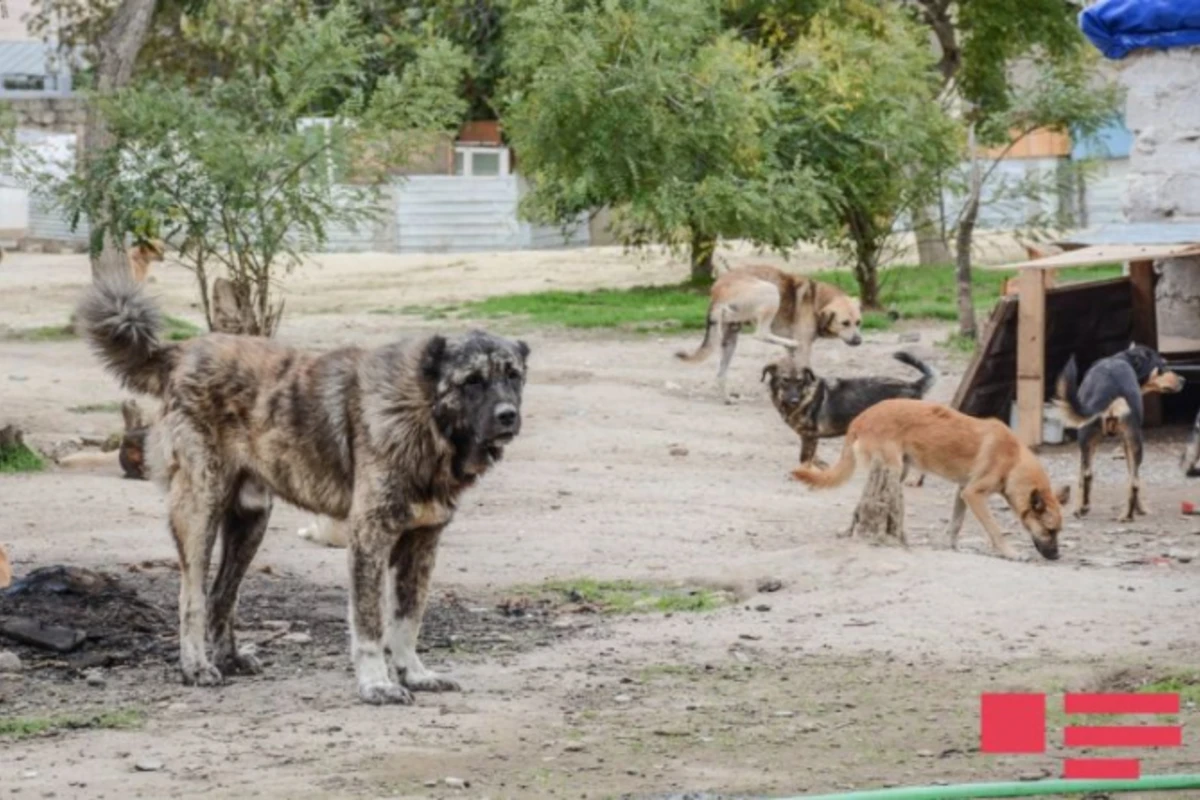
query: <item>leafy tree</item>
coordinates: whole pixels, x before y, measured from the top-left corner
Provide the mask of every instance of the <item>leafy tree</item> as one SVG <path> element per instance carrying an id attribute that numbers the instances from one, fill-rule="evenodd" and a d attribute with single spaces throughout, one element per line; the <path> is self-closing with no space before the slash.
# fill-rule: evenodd
<path id="1" fill-rule="evenodd" d="M 980 142 L 1007 142 L 987 163 L 983 163 L 973 148 L 969 154 L 970 164 L 964 204 L 953 226 L 956 242 L 956 269 L 960 335 L 976 338 L 977 328 L 971 289 L 972 240 L 982 203 L 983 190 L 1001 162 L 1014 146 L 1036 130 L 1047 129 L 1069 132 L 1078 137 L 1090 137 L 1115 118 L 1120 104 L 1120 93 L 1116 85 L 1098 78 L 1094 71 L 1095 55 L 1087 50 L 1081 50 L 1070 57 L 1040 60 L 1033 64 L 1024 82 L 1011 84 L 1003 104 L 1004 113 L 986 115 L 974 128 Z M 1047 193 L 1045 188 L 1036 184 L 1024 192 L 1028 199 L 1039 199 Z"/>
<path id="2" fill-rule="evenodd" d="M 369 94 L 361 87 L 362 64 L 368 51 L 365 32 L 348 6 L 340 4 L 322 16 L 309 13 L 281 21 L 294 7 L 289 0 L 216 0 L 203 16 L 184 27 L 189 43 L 221 55 L 231 65 L 226 74 L 195 82 L 144 80 L 128 89 L 94 98 L 114 141 L 86 162 L 83 170 L 54 184 L 55 195 L 78 221 L 85 216 L 91 220 L 93 252 L 105 242 L 160 234 L 182 243 L 180 261 L 194 272 L 210 327 L 214 321 L 209 305 L 210 281 L 219 272 L 228 280 L 245 317 L 247 333 L 272 334 L 283 310 L 274 294 L 280 275 L 300 264 L 300 248 L 323 245 L 330 225 L 360 223 L 374 215 L 377 185 L 391 168 L 426 143 L 425 134 L 457 124 L 466 106 L 456 93 L 467 59 L 444 40 L 429 40 L 402 73 L 382 77 Z M 278 25 L 279 35 L 269 46 L 230 34 L 230 19 Z M 303 123 L 333 95 L 344 98 L 336 112 L 314 128 Z M 240 61 L 225 48 L 246 53 Z"/>
<path id="3" fill-rule="evenodd" d="M 532 187 L 523 204 L 523 212 L 535 220 L 563 222 L 606 205 L 618 209 L 618 229 L 628 243 L 639 244 L 652 240 L 689 248 L 693 280 L 711 280 L 714 245 L 719 237 L 739 237 L 784 250 L 813 232 L 821 207 L 811 173 L 803 164 L 780 159 L 781 75 L 761 48 L 724 29 L 717 5 L 703 0 L 547 0 L 522 7 L 510 22 L 505 48 L 506 79 L 502 86 L 504 127 Z"/>
<path id="4" fill-rule="evenodd" d="M 937 105 L 927 101 L 934 91 L 932 68 L 934 59 L 923 32 L 895 7 L 847 3 L 817 13 L 785 54 L 796 67 L 787 76 L 785 149 L 817 170 L 821 190 L 832 212 L 818 231 L 818 240 L 843 253 L 853 265 L 863 305 L 877 308 L 879 300 L 878 268 L 899 216 L 930 200 L 937 190 L 936 175 L 957 160 L 961 144 L 960 127 Z"/>

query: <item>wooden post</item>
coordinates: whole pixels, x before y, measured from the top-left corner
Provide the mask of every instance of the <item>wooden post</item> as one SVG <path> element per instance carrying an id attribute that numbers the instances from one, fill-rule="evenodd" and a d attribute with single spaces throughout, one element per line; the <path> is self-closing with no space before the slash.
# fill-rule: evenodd
<path id="1" fill-rule="evenodd" d="M 1155 278 L 1152 261 L 1136 261 L 1129 264 L 1129 274 L 1131 290 L 1132 322 L 1132 341 L 1158 350 L 1158 339 L 1155 294 Z M 1143 395 L 1145 426 L 1156 426 L 1161 424 L 1162 414 L 1161 398 L 1157 393 Z"/>
<path id="2" fill-rule="evenodd" d="M 1043 409 L 1045 392 L 1046 272 L 1036 267 L 1023 267 L 1019 274 L 1019 298 L 1017 344 L 1017 435 L 1026 446 L 1035 447 L 1042 443 Z"/>

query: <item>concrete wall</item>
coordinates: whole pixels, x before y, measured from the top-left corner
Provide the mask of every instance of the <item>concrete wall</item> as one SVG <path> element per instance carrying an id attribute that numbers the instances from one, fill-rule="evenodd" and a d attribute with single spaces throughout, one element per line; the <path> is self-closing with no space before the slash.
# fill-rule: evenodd
<path id="1" fill-rule="evenodd" d="M 83 100 L 77 97 L 63 97 L 59 98 L 22 98 L 16 99 L 4 98 L 0 100 L 16 114 L 16 128 L 68 133 L 73 133 L 81 137 L 85 120 L 85 112 Z"/>
<path id="2" fill-rule="evenodd" d="M 1200 48 L 1182 48 L 1160 51 L 1142 51 L 1129 56 L 1120 77 L 1127 91 L 1125 124 L 1135 136 L 1130 158 L 1125 212 L 1129 222 L 1200 222 Z M 1200 339 L 1200 259 L 1181 259 L 1162 262 L 1157 292 L 1159 335 Z"/>

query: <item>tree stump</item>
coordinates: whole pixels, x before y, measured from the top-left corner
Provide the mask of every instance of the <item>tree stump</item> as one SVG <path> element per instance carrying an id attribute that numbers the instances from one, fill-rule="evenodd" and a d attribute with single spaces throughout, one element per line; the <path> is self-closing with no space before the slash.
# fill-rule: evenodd
<path id="1" fill-rule="evenodd" d="M 212 288 L 212 327 L 215 332 L 231 334 L 251 335 L 257 332 L 257 326 L 248 296 L 243 296 L 232 282 L 224 278 L 215 278 Z"/>
<path id="2" fill-rule="evenodd" d="M 904 525 L 904 502 L 902 484 L 899 474 L 881 464 L 873 464 L 865 487 L 849 528 L 844 535 L 848 537 L 861 537 L 876 545 L 894 545 L 907 546 Z"/>

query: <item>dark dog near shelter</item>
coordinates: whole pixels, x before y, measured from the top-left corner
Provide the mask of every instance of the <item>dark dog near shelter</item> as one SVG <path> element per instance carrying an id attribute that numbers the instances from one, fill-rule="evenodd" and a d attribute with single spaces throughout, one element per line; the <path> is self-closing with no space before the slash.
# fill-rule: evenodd
<path id="1" fill-rule="evenodd" d="M 121 279 L 96 284 L 81 303 L 78 316 L 100 359 L 128 388 L 163 399 L 162 416 L 151 429 L 146 451 L 152 475 L 167 487 L 169 523 L 180 558 L 180 638 L 182 679 L 188 684 L 215 685 L 232 673 L 259 673 L 260 664 L 235 646 L 235 611 L 239 586 L 266 531 L 274 495 L 311 512 L 347 521 L 349 543 L 351 648 L 360 698 L 367 703 L 411 703 L 411 690 L 456 690 L 458 685 L 423 666 L 416 649 L 439 537 L 453 516 L 459 495 L 501 458 L 504 447 L 518 434 L 528 346 L 484 333 L 403 340 L 368 351 L 354 346 L 314 355 L 265 338 L 215 334 L 177 343 L 161 340 L 161 313 L 132 280 Z M 220 565 L 210 590 L 206 583 L 209 561 L 219 533 L 222 544 Z"/>
<path id="2" fill-rule="evenodd" d="M 819 439 L 845 435 L 851 422 L 866 409 L 886 399 L 898 398 L 923 399 L 938 378 L 937 371 L 909 353 L 896 352 L 893 358 L 921 372 L 921 377 L 911 382 L 885 377 L 870 377 L 827 380 L 817 377 L 809 367 L 798 368 L 791 359 L 785 358 L 764 367 L 761 380 L 768 380 L 772 401 L 783 419 L 801 438 L 800 464 L 807 465 L 814 464 Z"/>
<path id="3" fill-rule="evenodd" d="M 1179 392 L 1183 387 L 1184 379 L 1170 369 L 1161 355 L 1150 347 L 1133 344 L 1128 349 L 1097 361 L 1090 366 L 1080 384 L 1075 357 L 1071 357 L 1057 380 L 1055 400 L 1068 423 L 1077 428 L 1081 457 L 1078 505 L 1074 513 L 1078 517 L 1089 512 L 1094 454 L 1103 436 L 1118 435 L 1122 440 L 1129 477 L 1126 505 L 1120 521 L 1131 521 L 1135 515 L 1148 513 L 1141 498 L 1139 472 L 1143 457 L 1143 441 L 1142 426 L 1144 418 L 1143 394 Z"/>

